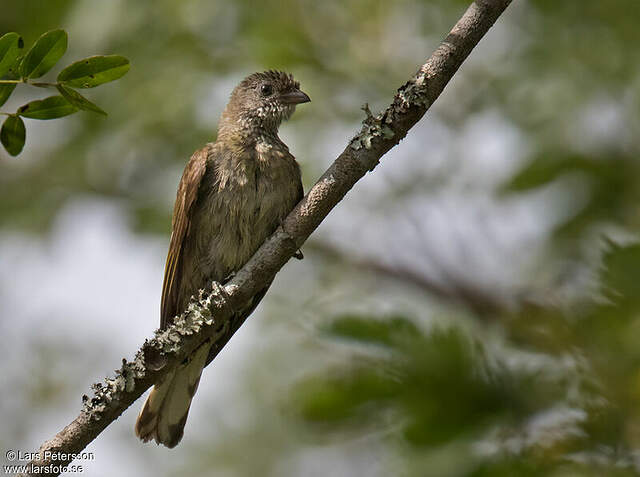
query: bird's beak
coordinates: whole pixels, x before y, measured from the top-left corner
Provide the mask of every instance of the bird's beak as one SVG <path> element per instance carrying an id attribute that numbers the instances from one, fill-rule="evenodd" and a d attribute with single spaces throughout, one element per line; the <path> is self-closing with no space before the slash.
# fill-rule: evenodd
<path id="1" fill-rule="evenodd" d="M 293 89 L 295 90 L 282 94 L 280 98 L 283 102 L 287 104 L 297 104 L 304 103 L 312 101 L 307 94 L 297 89 Z"/>

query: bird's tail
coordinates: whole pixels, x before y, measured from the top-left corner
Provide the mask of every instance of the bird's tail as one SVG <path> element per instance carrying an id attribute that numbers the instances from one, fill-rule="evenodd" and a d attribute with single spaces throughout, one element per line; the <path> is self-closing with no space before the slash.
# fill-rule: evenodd
<path id="1" fill-rule="evenodd" d="M 189 357 L 189 361 L 177 367 L 166 375 L 163 380 L 156 384 L 147 398 L 138 416 L 135 426 L 136 435 L 144 442 L 154 439 L 158 443 L 170 448 L 175 447 L 182 438 L 191 402 L 197 389 L 201 374 L 211 347 L 210 345 L 203 345 Z"/>

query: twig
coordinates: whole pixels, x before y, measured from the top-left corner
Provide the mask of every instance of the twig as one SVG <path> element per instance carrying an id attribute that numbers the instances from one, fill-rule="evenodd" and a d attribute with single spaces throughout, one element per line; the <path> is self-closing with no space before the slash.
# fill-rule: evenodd
<path id="1" fill-rule="evenodd" d="M 493 321 L 498 315 L 509 311 L 508 301 L 497 293 L 493 295 L 470 283 L 466 283 L 461 277 L 455 277 L 447 276 L 447 280 L 441 282 L 426 275 L 406 267 L 387 264 L 374 258 L 363 256 L 354 256 L 340 250 L 340 248 L 324 241 L 314 240 L 306 244 L 305 249 L 310 252 L 356 269 L 372 273 L 396 281 L 401 281 L 441 301 L 451 305 L 459 305 L 472 312 L 484 321 Z M 438 273 L 446 275 L 446 269 L 440 268 Z"/>

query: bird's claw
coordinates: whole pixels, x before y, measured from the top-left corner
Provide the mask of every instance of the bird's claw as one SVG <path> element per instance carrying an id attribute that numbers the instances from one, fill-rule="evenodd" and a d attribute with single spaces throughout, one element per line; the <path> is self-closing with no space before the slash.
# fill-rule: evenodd
<path id="1" fill-rule="evenodd" d="M 299 260 L 301 260 L 305 257 L 300 249 L 293 254 L 293 257 Z"/>

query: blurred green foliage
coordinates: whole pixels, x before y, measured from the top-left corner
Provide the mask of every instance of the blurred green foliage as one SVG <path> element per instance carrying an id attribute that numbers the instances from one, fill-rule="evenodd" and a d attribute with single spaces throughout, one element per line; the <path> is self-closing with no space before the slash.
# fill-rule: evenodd
<path id="1" fill-rule="evenodd" d="M 204 473 L 224 467 L 230 475 L 285 475 L 278 466 L 295 448 L 302 427 L 306 443 L 338 443 L 377 435 L 390 456 L 387 475 L 488 476 L 631 476 L 640 470 L 640 257 L 639 234 L 640 146 L 640 12 L 636 0 L 515 0 L 444 92 L 425 119 L 447 129 L 446 141 L 455 143 L 479 114 L 495 114 L 517 131 L 519 160 L 488 194 L 502 205 L 555 193 L 558 201 L 539 212 L 555 225 L 536 266 L 523 280 L 538 292 L 532 300 L 514 293 L 505 309 L 439 304 L 425 298 L 422 314 L 351 312 L 371 297 L 354 296 L 352 306 L 321 317 L 314 340 L 342 347 L 347 357 L 296 377 L 294 385 L 277 388 L 297 412 L 268 417 L 264 408 L 274 404 L 257 383 L 246 384 L 258 417 L 242 431 L 228 430 L 215 450 L 207 438 L 191 460 L 184 459 L 184 473 Z M 276 67 L 293 72 L 313 99 L 313 108 L 295 113 L 287 138 L 301 163 L 306 183 L 313 181 L 336 150 L 343 145 L 362 119 L 361 104 L 367 102 L 379 110 L 424 60 L 469 4 L 465 0 L 338 1 L 315 2 L 311 0 L 212 2 L 206 0 L 152 1 L 25 0 L 3 5 L 0 32 L 20 31 L 29 45 L 44 31 L 64 28 L 73 40 L 67 54 L 73 62 L 84 57 L 88 49 L 126 55 L 135 66 L 123 79 L 94 93 L 98 104 L 109 104 L 109 121 L 95 115 L 62 119 L 56 138 L 32 138 L 18 162 L 0 154 L 0 227 L 46 233 L 59 210 L 69 201 L 89 194 L 116 200 L 130 214 L 138 231 L 168 234 L 172 201 L 180 172 L 191 152 L 214 138 L 217 118 L 233 85 L 249 72 Z M 430 170 L 399 175 L 392 189 L 416 196 L 449 187 L 457 172 L 455 167 L 428 183 Z M 444 161 L 457 166 L 474 152 L 461 146 L 448 148 Z M 348 267 L 342 262 L 338 270 L 310 294 L 323 295 Z M 0 103 L 23 100 L 10 84 L 0 88 Z M 285 308 L 288 329 L 300 320 L 300 309 Z M 427 166 L 431 158 L 419 155 L 427 148 L 411 152 L 415 164 Z M 490 125 L 476 139 L 478 147 L 493 137 Z M 432 314 L 443 315 L 448 326 L 432 326 Z M 383 196 L 386 207 L 402 199 L 400 194 Z M 302 361 L 307 348 L 286 361 Z"/>
<path id="2" fill-rule="evenodd" d="M 347 340 L 369 348 L 369 353 L 346 366 L 340 365 L 299 383 L 295 395 L 301 417 L 325 432 L 334 432 L 338 429 L 389 429 L 389 443 L 409 445 L 408 453 L 435 452 L 461 442 L 465 450 L 459 457 L 470 461 L 467 470 L 462 473 L 454 467 L 436 470 L 432 475 L 532 475 L 636 475 L 635 453 L 640 443 L 640 349 L 637 345 L 637 332 L 640 327 L 640 245 L 622 246 L 611 244 L 604 257 L 601 274 L 602 294 L 608 301 L 595 300 L 565 312 L 556 311 L 549 320 L 550 309 L 523 308 L 519 313 L 503 317 L 521 350 L 529 352 L 528 362 L 514 364 L 513 350 L 484 347 L 481 337 L 470 336 L 459 328 L 420 330 L 409 318 L 337 317 L 326 330 L 335 339 Z M 430 475 L 431 462 L 408 464 L 412 475 Z M 537 339 L 540 334 L 552 337 L 560 344 Z M 554 418 L 544 424 L 544 415 Z"/>
<path id="3" fill-rule="evenodd" d="M 640 189 L 635 181 L 640 175 L 640 162 L 635 155 L 608 151 L 606 159 L 601 156 L 587 156 L 565 151 L 556 151 L 541 154 L 532 158 L 529 163 L 510 179 L 509 183 L 504 185 L 504 191 L 517 192 L 524 192 L 537 189 L 563 178 L 571 177 L 589 191 L 585 201 L 571 206 L 572 211 L 570 219 L 558 225 L 557 238 L 577 240 L 596 224 L 606 222 L 628 223 L 635 226 L 637 221 L 636 205 L 640 199 Z"/>

